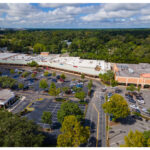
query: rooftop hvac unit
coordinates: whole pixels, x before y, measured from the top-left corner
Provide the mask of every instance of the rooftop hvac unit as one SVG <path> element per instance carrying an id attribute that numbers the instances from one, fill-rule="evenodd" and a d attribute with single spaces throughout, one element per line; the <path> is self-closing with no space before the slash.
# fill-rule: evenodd
<path id="1" fill-rule="evenodd" d="M 134 73 L 134 70 L 130 68 L 128 69 L 129 73 Z"/>

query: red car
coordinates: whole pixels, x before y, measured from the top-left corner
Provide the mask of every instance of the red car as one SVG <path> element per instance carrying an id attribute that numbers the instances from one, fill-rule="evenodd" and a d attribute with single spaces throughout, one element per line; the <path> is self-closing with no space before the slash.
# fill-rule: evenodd
<path id="1" fill-rule="evenodd" d="M 64 81 L 61 77 L 59 80 L 60 82 L 64 82 Z"/>
<path id="2" fill-rule="evenodd" d="M 79 66 L 74 66 L 76 68 Z"/>

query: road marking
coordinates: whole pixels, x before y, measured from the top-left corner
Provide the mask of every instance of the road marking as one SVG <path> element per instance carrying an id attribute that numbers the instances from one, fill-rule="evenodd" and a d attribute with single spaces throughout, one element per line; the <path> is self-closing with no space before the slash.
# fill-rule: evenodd
<path id="1" fill-rule="evenodd" d="M 98 123 L 97 128 L 97 136 L 96 143 L 96 147 L 98 147 L 98 142 L 99 130 L 99 112 L 96 107 L 95 104 L 92 103 L 94 107 L 98 114 L 98 118 L 97 125 Z"/>

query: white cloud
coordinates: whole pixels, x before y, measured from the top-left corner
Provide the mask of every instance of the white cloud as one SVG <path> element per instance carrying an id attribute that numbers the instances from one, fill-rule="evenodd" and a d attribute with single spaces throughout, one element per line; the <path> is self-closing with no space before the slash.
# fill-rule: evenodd
<path id="1" fill-rule="evenodd" d="M 138 21 L 143 21 L 143 23 L 149 23 L 150 25 L 150 4 L 95 4 L 88 5 L 78 4 L 43 4 L 39 4 L 38 7 L 31 4 L 12 4 L 2 3 L 4 4 L 0 4 L 0 21 L 3 26 L 9 27 L 13 26 L 38 27 L 50 27 L 54 26 L 55 27 L 67 26 L 71 27 L 75 26 L 76 27 L 89 27 L 87 26 L 96 27 L 112 27 L 110 26 L 118 27 L 119 25 L 124 26 L 132 25 L 133 24 L 140 25 Z M 4 12 L 5 13 L 4 17 L 2 17 Z M 46 11 L 45 10 L 45 6 L 46 8 L 47 6 Z"/>
<path id="2" fill-rule="evenodd" d="M 49 8 L 53 8 L 67 6 L 77 6 L 81 4 L 75 3 L 40 3 L 42 4 L 38 4 L 42 7 Z"/>
<path id="3" fill-rule="evenodd" d="M 144 4 L 103 4 L 96 13 L 89 14 L 82 17 L 80 18 L 84 21 L 100 21 L 108 19 L 117 18 L 129 18 L 135 15 L 139 15 L 142 14 L 141 10 L 144 12 L 142 13 L 146 12 L 150 14 L 150 11 L 148 11 L 150 7 L 148 6 L 150 5 Z"/>

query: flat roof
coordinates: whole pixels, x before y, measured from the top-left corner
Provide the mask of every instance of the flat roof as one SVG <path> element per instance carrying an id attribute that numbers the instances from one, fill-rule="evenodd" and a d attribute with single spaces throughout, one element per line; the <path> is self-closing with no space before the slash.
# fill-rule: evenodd
<path id="1" fill-rule="evenodd" d="M 105 73 L 106 71 L 111 69 L 111 64 L 106 62 L 103 60 L 96 60 L 80 59 L 80 57 L 61 57 L 60 55 L 54 54 L 46 56 L 38 55 L 33 55 L 10 53 L 10 56 L 12 57 L 7 57 L 6 59 L 0 59 L 0 63 L 17 64 L 26 64 L 33 61 L 33 60 L 37 62 L 40 65 L 52 67 L 65 70 L 71 71 L 88 74 L 91 75 L 97 76 L 101 73 Z M 100 71 L 95 70 L 95 69 L 98 65 L 101 68 Z M 0 53 L 0 56 L 4 54 L 2 53 Z M 9 52 L 8 55 L 9 56 Z"/>
<path id="2" fill-rule="evenodd" d="M 141 74 L 149 74 L 150 72 L 150 64 L 146 63 L 132 64 L 125 64 L 117 63 L 118 72 L 116 72 L 117 77 L 118 76 L 127 77 L 140 77 Z"/>
<path id="3" fill-rule="evenodd" d="M 14 91 L 13 93 L 11 90 L 7 89 L 2 89 L 4 90 L 0 90 L 0 105 L 3 105 L 7 103 L 11 98 L 15 97 Z"/>

